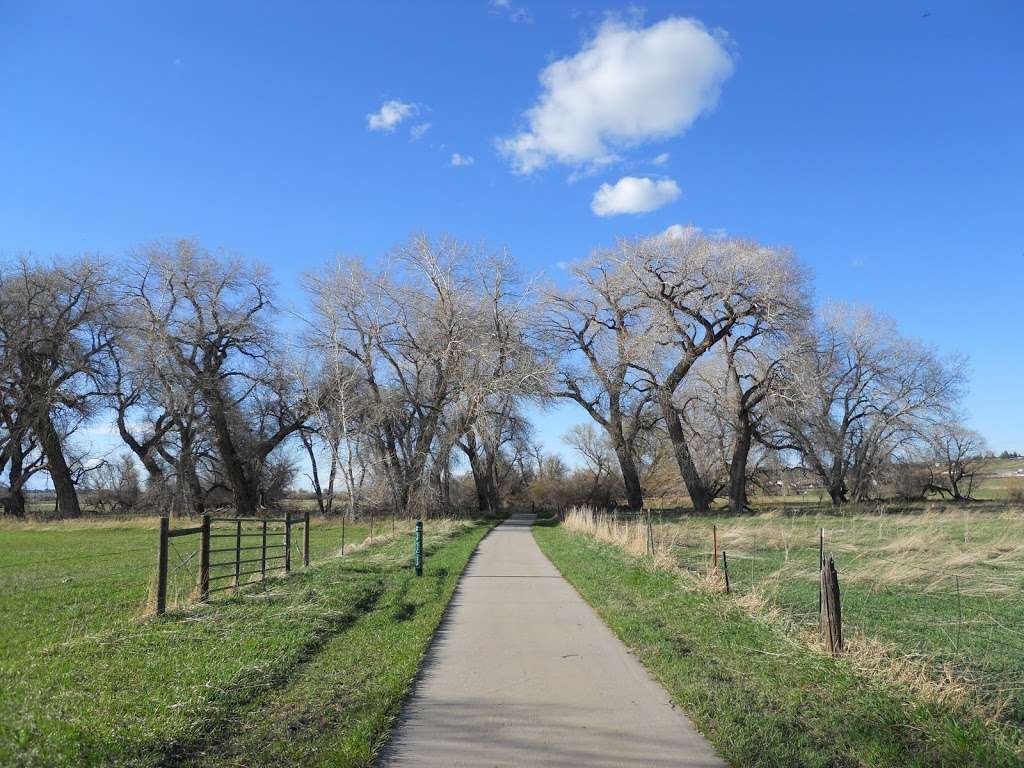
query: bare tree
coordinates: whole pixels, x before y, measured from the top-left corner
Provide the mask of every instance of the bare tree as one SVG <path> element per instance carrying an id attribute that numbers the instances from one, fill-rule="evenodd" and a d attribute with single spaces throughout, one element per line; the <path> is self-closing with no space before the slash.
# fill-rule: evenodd
<path id="1" fill-rule="evenodd" d="M 977 432 L 966 427 L 958 421 L 950 419 L 932 425 L 925 431 L 925 441 L 930 449 L 931 479 L 927 490 L 948 494 L 954 501 L 966 501 L 972 498 L 977 473 L 983 461 L 983 457 L 987 447 L 984 437 Z M 936 476 L 935 467 L 939 468 L 940 474 Z"/>
<path id="2" fill-rule="evenodd" d="M 643 334 L 644 308 L 640 294 L 612 253 L 598 251 L 588 261 L 573 268 L 578 287 L 569 291 L 550 291 L 542 331 L 559 359 L 552 394 L 570 399 L 579 404 L 606 433 L 619 465 L 628 506 L 635 510 L 643 506 L 643 493 L 638 465 L 638 442 L 658 418 L 651 409 L 653 389 L 634 369 L 643 351 L 638 335 Z"/>
<path id="3" fill-rule="evenodd" d="M 264 473 L 276 468 L 269 461 L 270 454 L 306 423 L 309 411 L 295 380 L 287 374 L 280 354 L 281 339 L 269 323 L 272 315 L 271 286 L 265 270 L 237 258 L 217 257 L 190 241 L 179 241 L 170 245 L 149 247 L 135 262 L 128 292 L 136 321 L 135 332 L 153 356 L 152 367 L 184 391 L 195 391 L 202 400 L 217 460 L 215 471 L 230 489 L 236 511 L 243 515 L 253 514 L 264 503 Z"/>
<path id="4" fill-rule="evenodd" d="M 789 397 L 791 404 L 783 418 L 789 448 L 797 450 L 810 470 L 820 478 L 835 505 L 868 497 L 884 466 L 921 436 L 928 424 L 942 420 L 959 399 L 964 379 L 959 361 L 943 362 L 932 349 L 899 335 L 892 320 L 866 307 L 836 304 L 824 309 L 816 341 L 796 360 L 791 369 Z"/>
<path id="5" fill-rule="evenodd" d="M 114 336 L 116 308 L 107 267 L 92 257 L 40 264 L 26 259 L 0 269 L 0 369 L 3 391 L 0 395 L 4 435 L 0 450 L 0 466 L 6 466 L 11 474 L 8 506 L 18 515 L 24 512 L 22 489 L 30 472 L 47 471 L 53 481 L 58 513 L 72 518 L 81 515 L 81 509 L 76 486 L 75 462 L 69 455 L 68 438 L 82 422 L 92 417 L 103 394 L 108 373 L 106 354 Z"/>
<path id="6" fill-rule="evenodd" d="M 649 311 L 643 361 L 631 364 L 644 375 L 653 389 L 682 477 L 696 512 L 707 512 L 716 492 L 711 481 L 701 475 L 686 428 L 686 400 L 681 397 L 687 377 L 698 361 L 718 345 L 731 338 L 744 348 L 762 336 L 778 333 L 806 311 L 803 271 L 790 252 L 766 247 L 743 239 L 711 239 L 692 229 L 686 232 L 619 243 L 618 258 L 630 274 Z"/>

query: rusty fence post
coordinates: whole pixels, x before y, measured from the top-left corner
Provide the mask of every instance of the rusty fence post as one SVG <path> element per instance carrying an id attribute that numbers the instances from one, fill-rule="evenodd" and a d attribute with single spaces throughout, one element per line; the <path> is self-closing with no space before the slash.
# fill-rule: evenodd
<path id="1" fill-rule="evenodd" d="M 159 532 L 158 577 L 155 611 L 157 615 L 165 614 L 166 608 L 169 544 L 169 517 L 161 517 Z"/>

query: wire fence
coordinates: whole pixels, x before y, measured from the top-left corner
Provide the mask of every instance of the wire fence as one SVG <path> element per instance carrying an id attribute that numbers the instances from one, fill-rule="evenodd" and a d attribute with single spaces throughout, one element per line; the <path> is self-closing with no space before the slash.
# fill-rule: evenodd
<path id="1" fill-rule="evenodd" d="M 728 590 L 752 609 L 778 616 L 794 634 L 817 637 L 821 631 L 821 574 L 824 561 L 833 556 L 840 586 L 842 624 L 852 652 L 860 657 L 909 661 L 937 685 L 960 685 L 979 697 L 986 708 L 1010 722 L 1024 723 L 1024 567 L 1018 567 L 1014 545 L 1003 540 L 986 551 L 983 545 L 946 552 L 937 543 L 941 538 L 932 530 L 923 530 L 911 553 L 888 552 L 884 528 L 876 541 L 866 541 L 865 531 L 850 522 L 833 530 L 802 525 L 767 527 L 763 521 L 750 520 L 720 525 L 710 518 L 682 520 L 653 511 L 597 513 L 588 510 L 567 515 L 566 525 L 683 571 L 717 589 Z M 971 559 L 971 566 L 954 567 L 958 559 Z"/>

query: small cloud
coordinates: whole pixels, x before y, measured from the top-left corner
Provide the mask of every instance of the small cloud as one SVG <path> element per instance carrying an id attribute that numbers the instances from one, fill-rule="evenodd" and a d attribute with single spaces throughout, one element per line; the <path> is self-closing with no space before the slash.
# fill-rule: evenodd
<path id="1" fill-rule="evenodd" d="M 396 99 L 384 102 L 378 112 L 366 114 L 368 129 L 374 131 L 392 132 L 402 121 L 418 112 L 418 107 L 414 104 L 406 103 Z"/>
<path id="2" fill-rule="evenodd" d="M 603 183 L 594 195 L 591 205 L 592 210 L 597 216 L 608 217 L 623 214 L 633 214 L 650 212 L 677 199 L 682 194 L 678 185 L 673 179 L 656 180 L 649 178 L 627 177 L 620 178 L 614 185 Z"/>
<path id="3" fill-rule="evenodd" d="M 660 166 L 664 165 L 669 160 L 670 156 L 668 152 L 665 152 L 660 154 L 653 158 L 651 162 L 653 165 Z"/>
<path id="4" fill-rule="evenodd" d="M 489 6 L 492 14 L 498 14 L 506 16 L 513 23 L 520 23 L 531 24 L 534 20 L 531 13 L 524 7 L 520 6 L 514 6 L 510 0 L 490 0 Z"/>
<path id="5" fill-rule="evenodd" d="M 173 66 L 177 68 L 181 68 L 183 66 L 183 62 L 181 58 L 174 58 L 172 62 Z"/>
<path id="6" fill-rule="evenodd" d="M 469 155 L 463 155 L 457 152 L 454 152 L 451 157 L 451 165 L 456 167 L 469 166 L 474 163 L 474 158 Z"/>
<path id="7" fill-rule="evenodd" d="M 692 225 L 675 224 L 666 228 L 659 236 L 668 240 L 686 240 L 701 234 L 702 228 Z"/>
<path id="8" fill-rule="evenodd" d="M 570 266 L 568 262 L 563 260 L 556 261 L 556 267 L 560 270 L 564 271 L 568 271 Z"/>
<path id="9" fill-rule="evenodd" d="M 424 122 L 412 126 L 409 133 L 410 137 L 410 141 L 414 142 L 420 139 L 432 126 L 432 124 L 428 122 Z"/>

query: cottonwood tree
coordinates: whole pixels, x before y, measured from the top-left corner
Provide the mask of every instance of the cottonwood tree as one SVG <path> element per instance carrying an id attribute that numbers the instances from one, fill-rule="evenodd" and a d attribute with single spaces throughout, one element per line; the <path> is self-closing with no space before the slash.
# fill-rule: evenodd
<path id="1" fill-rule="evenodd" d="M 641 363 L 646 342 L 640 338 L 644 332 L 646 307 L 631 275 L 610 251 L 596 251 L 588 261 L 575 266 L 572 271 L 577 286 L 565 291 L 550 289 L 541 331 L 557 359 L 551 395 L 575 400 L 605 432 L 617 461 L 623 482 L 627 506 L 637 510 L 644 505 L 637 444 L 658 418 L 651 407 L 654 388 L 640 376 L 634 365 Z"/>
<path id="2" fill-rule="evenodd" d="M 749 240 L 708 238 L 695 229 L 632 241 L 621 240 L 616 257 L 630 276 L 647 309 L 647 324 L 643 333 L 643 361 L 631 363 L 644 377 L 653 391 L 681 475 L 696 512 L 707 513 L 716 492 L 713 481 L 701 473 L 687 429 L 687 398 L 683 397 L 687 379 L 697 362 L 728 338 L 745 347 L 762 336 L 778 333 L 806 311 L 805 280 L 803 270 L 789 251 L 769 248 Z"/>
<path id="3" fill-rule="evenodd" d="M 533 371 L 525 342 L 527 297 L 516 289 L 508 257 L 483 254 L 447 237 L 435 242 L 422 235 L 394 250 L 384 268 L 373 271 L 357 260 L 338 263 L 320 277 L 317 302 L 329 307 L 337 345 L 351 367 L 358 370 L 368 403 L 363 429 L 370 437 L 378 467 L 391 488 L 393 507 L 402 512 L 422 508 L 430 502 L 456 443 L 476 428 L 481 414 L 503 397 L 529 389 L 528 381 L 541 379 Z M 475 431 L 474 442 L 482 443 L 480 431 Z"/>
<path id="4" fill-rule="evenodd" d="M 955 501 L 969 501 L 973 494 L 976 475 L 982 464 L 987 447 L 984 437 L 979 433 L 966 427 L 958 420 L 948 419 L 929 426 L 924 433 L 924 441 L 927 446 L 931 477 L 926 490 L 947 494 Z M 937 466 L 939 473 L 933 471 Z"/>
<path id="5" fill-rule="evenodd" d="M 265 491 L 280 484 L 282 465 L 271 460 L 271 453 L 306 423 L 310 411 L 295 380 L 287 374 L 280 352 L 283 339 L 273 324 L 272 287 L 265 269 L 234 257 L 213 255 L 192 241 L 183 241 L 149 247 L 134 261 L 126 291 L 135 323 L 133 332 L 153 357 L 149 367 L 183 392 L 194 391 L 203 404 L 203 414 L 215 452 L 214 473 L 229 489 L 238 515 L 253 515 L 264 502 Z"/>
<path id="6" fill-rule="evenodd" d="M 108 350 L 115 335 L 117 307 L 113 297 L 110 274 L 105 264 L 90 257 L 44 263 L 26 259 L 0 267 L 0 404 L 4 429 L 0 451 L 0 466 L 9 469 L 9 493 L 7 506 L 13 514 L 24 515 L 24 485 L 30 475 L 45 470 L 53 482 L 58 514 L 69 517 L 79 517 L 81 510 L 76 484 L 81 466 L 68 441 L 77 428 L 93 416 L 105 389 Z"/>
<path id="7" fill-rule="evenodd" d="M 930 348 L 898 334 L 894 321 L 867 307 L 837 303 L 823 309 L 814 343 L 795 359 L 790 369 L 788 398 L 791 403 L 782 417 L 788 447 L 797 451 L 808 468 L 820 478 L 834 505 L 867 498 L 878 482 L 881 469 L 922 436 L 928 425 L 943 420 L 960 398 L 964 378 L 962 366 L 958 361 L 944 361 Z"/>

